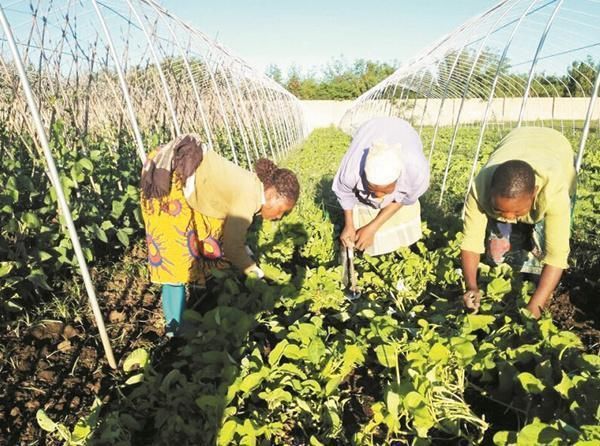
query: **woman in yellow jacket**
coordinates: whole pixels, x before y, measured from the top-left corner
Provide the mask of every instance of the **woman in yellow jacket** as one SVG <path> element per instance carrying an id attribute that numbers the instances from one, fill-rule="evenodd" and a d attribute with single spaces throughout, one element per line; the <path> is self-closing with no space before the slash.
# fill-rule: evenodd
<path id="1" fill-rule="evenodd" d="M 162 300 L 167 326 L 167 334 L 172 335 L 180 325 L 185 301 L 185 284 L 192 283 L 203 285 L 212 268 L 222 269 L 232 265 L 245 274 L 262 278 L 264 274 L 246 250 L 245 242 L 248 229 L 254 217 L 259 214 L 266 220 L 277 220 L 293 208 L 299 196 L 299 184 L 295 175 L 287 169 L 281 169 L 268 159 L 259 159 L 255 166 L 255 173 L 245 170 L 202 145 L 198 135 L 190 134 L 178 137 L 150 154 L 142 172 L 142 212 L 145 224 L 151 282 L 162 284 Z"/>

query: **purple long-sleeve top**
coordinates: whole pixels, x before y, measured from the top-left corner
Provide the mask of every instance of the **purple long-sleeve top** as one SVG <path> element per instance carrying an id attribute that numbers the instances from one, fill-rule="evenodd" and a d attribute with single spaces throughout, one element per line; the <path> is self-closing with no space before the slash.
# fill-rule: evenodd
<path id="1" fill-rule="evenodd" d="M 422 143 L 418 134 L 408 122 L 399 118 L 382 117 L 372 119 L 363 124 L 356 132 L 336 174 L 333 183 L 332 189 L 336 195 L 341 206 L 345 210 L 351 210 L 360 202 L 376 208 L 383 208 L 394 202 L 406 205 L 414 204 L 418 199 L 429 187 L 430 173 L 429 164 L 423 152 Z M 401 156 L 403 163 L 403 171 L 396 183 L 394 192 L 385 196 L 383 200 L 376 200 L 374 196 L 368 189 L 364 170 L 366 157 L 373 141 L 379 141 L 392 145 L 401 144 Z"/>

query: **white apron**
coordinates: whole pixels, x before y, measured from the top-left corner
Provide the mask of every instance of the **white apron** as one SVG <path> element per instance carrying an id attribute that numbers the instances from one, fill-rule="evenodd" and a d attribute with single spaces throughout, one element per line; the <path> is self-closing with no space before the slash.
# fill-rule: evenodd
<path id="1" fill-rule="evenodd" d="M 381 255 L 392 252 L 402 247 L 407 247 L 419 240 L 422 236 L 421 225 L 420 204 L 418 200 L 414 205 L 402 206 L 375 234 L 373 244 L 364 251 L 371 256 Z M 360 203 L 353 208 L 353 220 L 355 228 L 359 229 L 372 221 L 379 213 L 381 209 L 377 209 Z"/>

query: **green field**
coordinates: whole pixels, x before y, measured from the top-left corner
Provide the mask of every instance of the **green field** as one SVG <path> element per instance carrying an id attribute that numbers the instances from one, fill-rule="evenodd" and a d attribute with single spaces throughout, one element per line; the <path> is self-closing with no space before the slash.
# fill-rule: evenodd
<path id="1" fill-rule="evenodd" d="M 166 344 L 161 342 L 162 329 L 158 287 L 148 285 L 136 203 L 136 161 L 128 160 L 129 183 L 121 185 L 126 192 L 102 201 L 82 200 L 82 206 L 95 206 L 98 212 L 82 211 L 78 225 L 89 238 L 89 251 L 98 247 L 94 273 L 116 351 L 123 360 L 120 371 L 112 373 L 105 364 L 77 283 L 67 280 L 71 255 L 67 245 L 61 265 L 38 254 L 36 267 L 44 276 L 39 289 L 26 263 L 1 257 L 5 277 L 36 284 L 35 292 L 25 297 L 3 294 L 10 310 L 3 335 L 3 358 L 16 357 L 30 346 L 56 376 L 27 379 L 18 362 L 0 370 L 9 384 L 2 397 L 2 408 L 7 414 L 0 423 L 13 426 L 9 438 L 32 442 L 108 445 L 177 444 L 259 445 L 542 444 L 597 444 L 600 440 L 600 350 L 599 311 L 592 301 L 598 292 L 600 242 L 597 238 L 600 170 L 597 134 L 592 133 L 580 180 L 574 217 L 572 265 L 549 311 L 537 322 L 522 310 L 534 287 L 505 267 L 481 267 L 481 284 L 485 293 L 479 314 L 466 314 L 461 304 L 462 284 L 459 270 L 460 212 L 479 129 L 465 128 L 459 131 L 446 196 L 440 209 L 436 205 L 452 129 L 440 129 L 432 161 L 432 187 L 423 200 L 424 238 L 411 248 L 377 258 L 361 257 L 356 263 L 362 297 L 352 303 L 345 299 L 337 257 L 337 239 L 342 215 L 329 186 L 351 138 L 335 129 L 317 129 L 284 163 L 298 174 L 303 190 L 296 209 L 280 223 L 265 222 L 251 233 L 250 241 L 269 280 L 244 280 L 232 273 L 220 273 L 206 290 L 191 290 L 185 337 Z M 51 217 L 32 217 L 30 208 L 11 212 L 26 229 L 21 243 L 47 233 L 49 245 L 63 239 Z M 75 186 L 84 194 L 93 194 L 85 161 L 73 160 L 72 177 L 80 169 L 84 177 Z M 484 140 L 483 162 L 503 133 L 491 129 Z M 72 293 L 60 315 L 55 299 Z M 69 379 L 77 377 L 80 388 L 92 381 L 96 387 L 83 391 Z M 423 131 L 424 146 L 428 151 L 432 129 Z M 24 400 L 28 396 L 39 403 L 29 407 Z M 37 199 L 46 206 L 48 192 Z M 567 135 L 577 146 L 577 133 Z M 395 289 L 400 278 L 406 289 Z M 67 326 L 78 333 L 70 337 Z"/>

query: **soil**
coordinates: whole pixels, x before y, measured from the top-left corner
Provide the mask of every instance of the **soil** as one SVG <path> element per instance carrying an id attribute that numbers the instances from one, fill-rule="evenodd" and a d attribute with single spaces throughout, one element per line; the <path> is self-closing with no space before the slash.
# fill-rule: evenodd
<path id="1" fill-rule="evenodd" d="M 381 387 L 381 383 L 376 377 L 376 373 L 365 368 L 355 369 L 342 385 L 342 388 L 348 388 L 350 391 L 350 398 L 344 406 L 343 417 L 343 424 L 345 436 L 350 438 L 359 431 L 361 426 L 368 422 L 372 418 L 373 414 L 371 407 L 376 401 L 380 401 L 383 396 L 383 390 Z"/>
<path id="2" fill-rule="evenodd" d="M 80 303 L 82 309 L 76 321 L 47 320 L 39 322 L 25 329 L 1 330 L 0 335 L 0 384 L 0 445 L 63 444 L 52 438 L 39 428 L 36 419 L 36 411 L 42 407 L 53 421 L 73 426 L 79 418 L 88 415 L 95 397 L 103 397 L 105 401 L 115 395 L 114 375 L 119 373 L 108 366 L 91 311 L 85 299 Z M 145 277 L 138 277 L 125 271 L 120 264 L 119 270 L 115 267 L 101 271 L 92 271 L 98 299 L 117 360 L 137 348 L 152 346 L 162 338 L 163 331 L 159 297 L 154 291 Z M 122 261 L 127 262 L 145 262 L 144 250 L 137 246 Z"/>
<path id="3" fill-rule="evenodd" d="M 598 296 L 600 284 L 590 280 L 580 274 L 567 274 L 551 303 L 550 310 L 554 320 L 561 329 L 575 332 L 582 340 L 585 349 L 591 354 L 600 354 L 600 305 L 598 305 L 594 296 Z"/>

